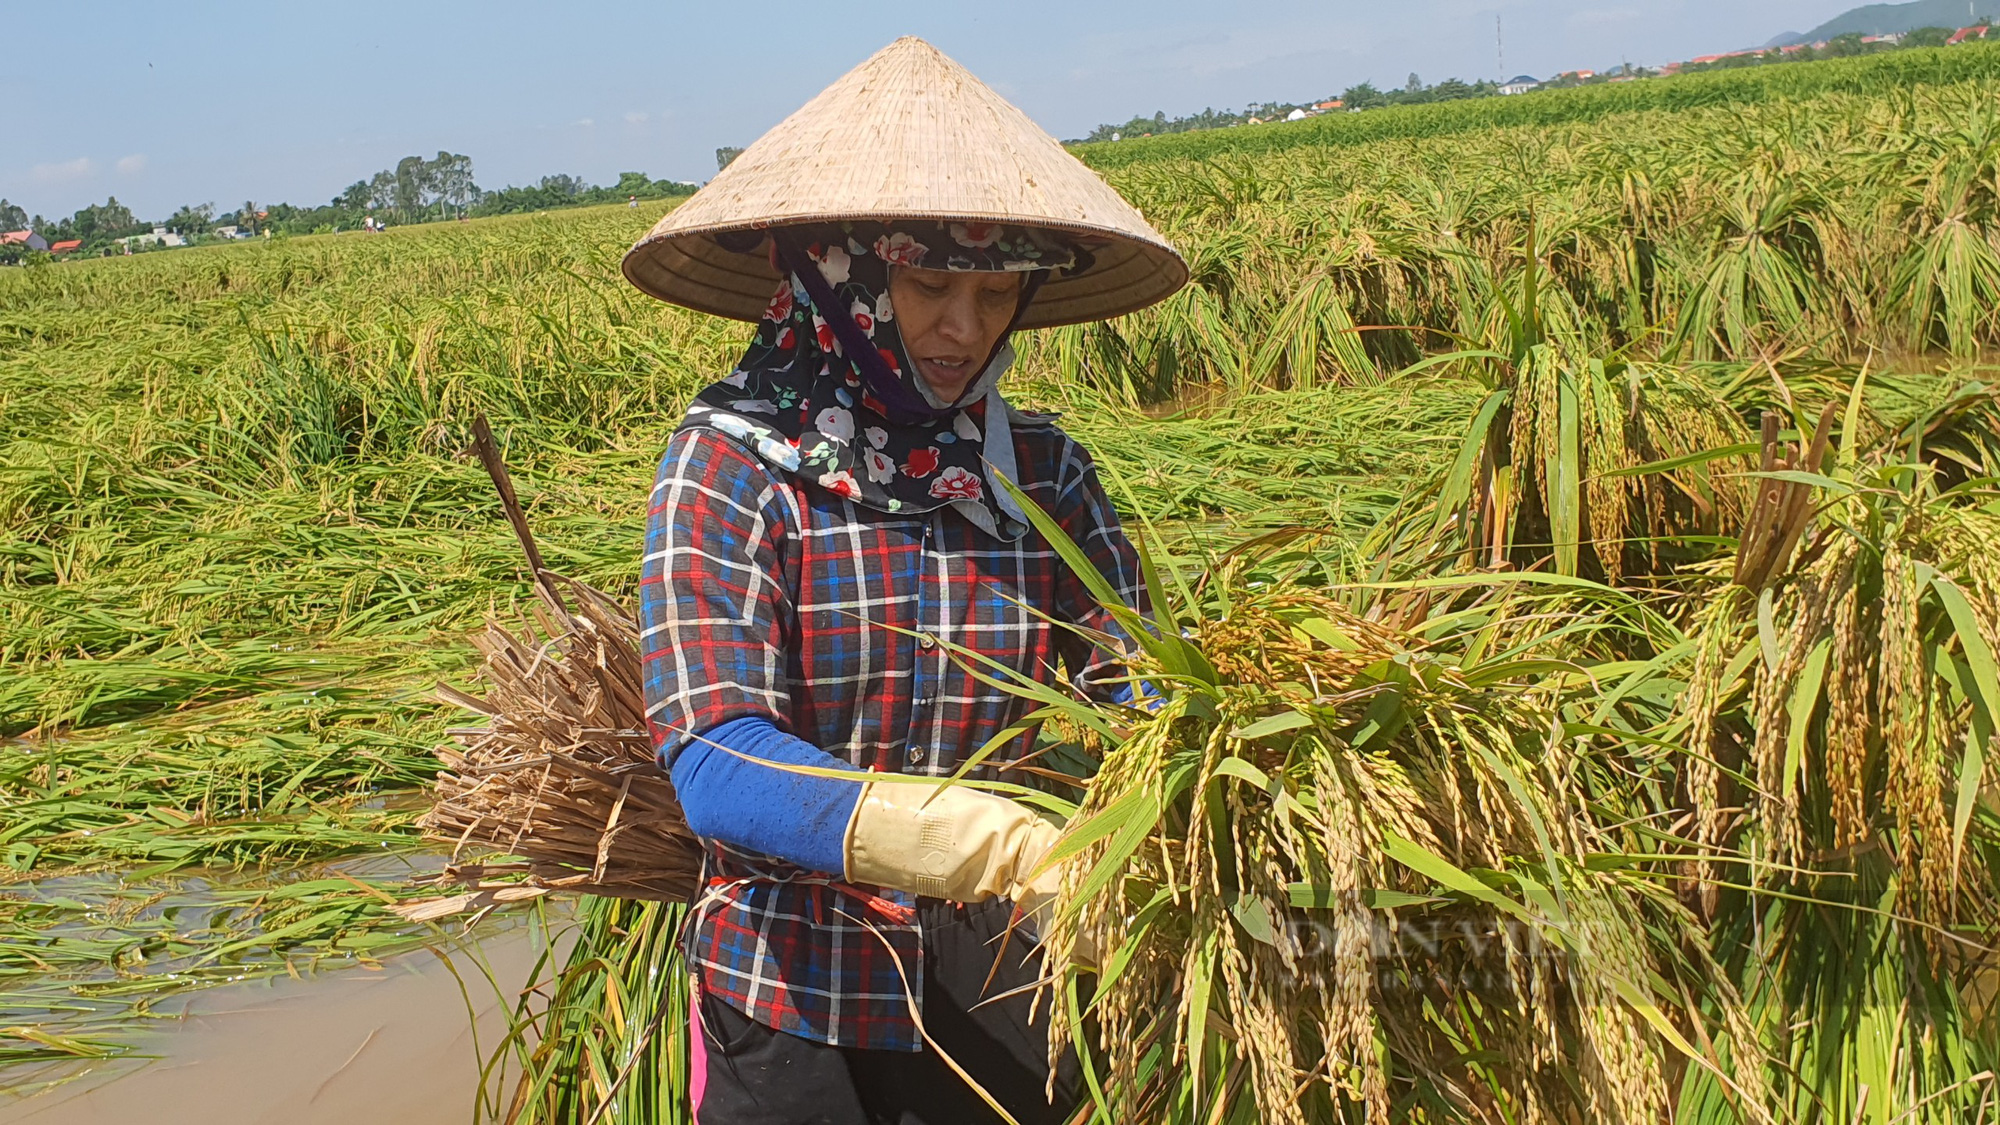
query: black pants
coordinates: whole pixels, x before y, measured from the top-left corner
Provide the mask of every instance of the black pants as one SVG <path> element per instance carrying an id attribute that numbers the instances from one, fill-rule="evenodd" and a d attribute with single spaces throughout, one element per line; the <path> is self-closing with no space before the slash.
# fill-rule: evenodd
<path id="1" fill-rule="evenodd" d="M 696 1113 L 696 1125 L 961 1125 L 1002 1121 L 933 1050 L 915 1053 L 831 1047 L 764 1027 L 719 1000 L 704 995 L 698 1000 L 706 1058 L 705 1090 Z M 1053 1107 L 1045 1094 L 1048 996 L 1031 1022 L 1032 997 L 1025 993 L 980 1005 L 980 1000 L 1009 992 L 1039 977 L 1042 955 L 1028 952 L 1025 934 L 1017 931 L 1002 943 L 1012 904 L 1000 902 L 961 907 L 924 899 L 919 905 L 925 949 L 924 1026 L 929 1035 L 1022 1125 L 1061 1125 L 1078 1103 L 1078 1069 L 1072 1056 L 1059 1066 Z"/>

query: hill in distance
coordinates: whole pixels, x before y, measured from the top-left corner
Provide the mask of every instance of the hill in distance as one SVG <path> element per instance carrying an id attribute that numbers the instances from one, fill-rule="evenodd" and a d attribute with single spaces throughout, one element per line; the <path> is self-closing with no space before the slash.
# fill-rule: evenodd
<path id="1" fill-rule="evenodd" d="M 1866 5 L 1852 9 L 1804 33 L 1788 33 L 1772 39 L 1765 47 L 1776 47 L 1799 43 L 1824 41 L 1844 34 L 1880 35 L 1905 32 L 1923 27 L 1961 27 L 1984 17 L 2000 22 L 2000 0 L 1947 0 L 1914 0 L 1906 3 Z"/>

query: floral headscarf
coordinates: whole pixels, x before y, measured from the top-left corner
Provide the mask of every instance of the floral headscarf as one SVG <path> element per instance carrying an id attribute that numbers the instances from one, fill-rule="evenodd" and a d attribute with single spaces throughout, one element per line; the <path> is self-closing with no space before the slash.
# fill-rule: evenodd
<path id="1" fill-rule="evenodd" d="M 911 515 L 953 505 L 985 532 L 1007 541 L 1021 537 L 1029 526 L 1017 505 L 989 476 L 989 468 L 1012 478 L 1015 470 L 1008 407 L 994 388 L 1014 357 L 1007 332 L 957 402 L 942 402 L 915 370 L 897 330 L 888 284 L 890 265 L 961 271 L 1025 272 L 1014 324 L 1051 270 L 1079 270 L 1089 263 L 1088 254 L 1043 230 L 974 223 L 846 223 L 773 232 L 772 254 L 786 276 L 767 308 L 750 346 L 732 374 L 698 394 L 683 426 L 707 426 L 741 440 L 773 467 L 870 508 Z"/>

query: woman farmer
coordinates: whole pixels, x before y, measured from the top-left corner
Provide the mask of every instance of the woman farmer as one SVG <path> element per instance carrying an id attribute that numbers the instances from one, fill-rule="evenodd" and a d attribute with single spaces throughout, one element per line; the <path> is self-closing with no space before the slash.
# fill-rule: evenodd
<path id="1" fill-rule="evenodd" d="M 961 1067 L 1020 1122 L 1060 1120 L 1075 1101 L 1065 1072 L 1049 1104 L 1046 1023 L 1032 1020 L 1028 988 L 1042 973 L 1030 917 L 1050 890 L 1037 866 L 1058 831 L 1025 805 L 968 787 L 869 778 L 944 778 L 1020 721 L 1028 705 L 992 681 L 996 674 L 1104 691 L 1117 659 L 1085 638 L 1114 631 L 1109 616 L 1030 524 L 1001 477 L 1054 517 L 1131 604 L 1142 598 L 1134 556 L 1086 454 L 1047 417 L 1015 412 L 998 393 L 1012 330 L 1113 316 L 1169 295 L 1187 278 L 1182 261 L 1131 207 L 1005 101 L 927 44 L 904 38 L 874 56 L 767 134 L 633 248 L 623 269 L 646 292 L 696 309 L 758 322 L 754 341 L 732 374 L 700 393 L 668 446 L 652 496 L 641 592 L 648 722 L 693 830 L 708 842 L 705 887 L 686 940 L 698 987 L 694 1098 L 700 1125 L 966 1122 L 998 1119 L 942 1056 Z M 987 759 L 1001 765 L 1028 752 L 1017 735 Z M 776 768 L 783 765 L 855 772 L 854 781 Z"/>

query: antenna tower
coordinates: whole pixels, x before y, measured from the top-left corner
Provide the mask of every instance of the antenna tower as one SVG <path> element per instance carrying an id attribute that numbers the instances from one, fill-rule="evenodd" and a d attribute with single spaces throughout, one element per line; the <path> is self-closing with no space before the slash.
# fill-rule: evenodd
<path id="1" fill-rule="evenodd" d="M 1498 80 L 1502 82 L 1507 81 L 1507 77 L 1504 59 L 1504 46 L 1502 36 L 1502 16 L 1496 12 L 1495 20 L 1496 30 L 1496 56 L 1498 68 Z"/>

